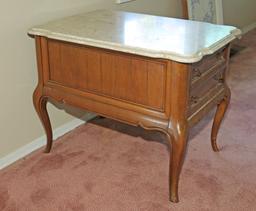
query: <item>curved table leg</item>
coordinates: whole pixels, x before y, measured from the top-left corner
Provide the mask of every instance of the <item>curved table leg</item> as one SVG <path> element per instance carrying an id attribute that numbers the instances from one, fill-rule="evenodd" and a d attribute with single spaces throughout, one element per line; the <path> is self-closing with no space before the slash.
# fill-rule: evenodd
<path id="1" fill-rule="evenodd" d="M 227 88 L 227 93 L 223 100 L 219 103 L 217 108 L 213 123 L 211 134 L 211 141 L 212 149 L 216 152 L 220 151 L 219 150 L 217 143 L 217 137 L 220 126 L 221 123 L 223 119 L 227 109 L 230 101 L 231 93 L 229 88 Z"/>
<path id="2" fill-rule="evenodd" d="M 47 110 L 47 106 L 46 108 L 48 98 L 46 96 L 42 96 L 38 90 L 36 89 L 33 95 L 33 101 L 35 109 L 41 121 L 43 126 L 46 133 L 47 138 L 47 142 L 46 147 L 44 151 L 45 153 L 49 153 L 51 149 L 52 145 L 52 129 L 49 117 Z"/>
<path id="3" fill-rule="evenodd" d="M 156 130 L 162 132 L 166 135 L 171 146 L 170 158 L 169 165 L 169 198 L 171 202 L 175 202 L 175 203 L 179 202 L 178 191 L 179 178 L 180 174 L 182 168 L 183 160 L 185 153 L 187 144 L 188 132 L 188 125 L 186 121 L 185 123 L 181 124 L 176 124 L 175 127 L 171 126 L 173 127 L 167 129 L 163 129 L 155 127 L 148 127 L 141 123 L 138 125 L 147 130 Z M 172 122 L 171 125 L 173 125 Z"/>
<path id="4" fill-rule="evenodd" d="M 187 125 L 183 125 L 183 127 L 179 125 L 177 125 L 176 129 L 174 129 L 173 133 L 167 132 L 169 133 L 168 137 L 171 143 L 171 149 L 172 149 L 170 154 L 169 179 L 170 201 L 173 202 L 179 202 L 178 191 L 179 178 L 183 162 L 184 155 L 186 150 L 187 143 L 188 131 Z"/>

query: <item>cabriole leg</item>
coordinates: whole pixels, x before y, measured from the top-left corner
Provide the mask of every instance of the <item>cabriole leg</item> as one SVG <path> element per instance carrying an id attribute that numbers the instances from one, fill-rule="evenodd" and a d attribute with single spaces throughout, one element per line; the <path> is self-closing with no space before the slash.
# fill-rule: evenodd
<path id="1" fill-rule="evenodd" d="M 211 141 L 212 149 L 216 152 L 220 151 L 219 150 L 217 143 L 217 137 L 220 126 L 221 123 L 223 119 L 227 109 L 230 102 L 230 99 L 231 93 L 229 88 L 227 88 L 227 93 L 223 100 L 218 104 L 216 112 L 213 123 L 211 134 Z"/>
<path id="2" fill-rule="evenodd" d="M 180 128 L 177 129 L 176 132 L 169 136 L 169 137 L 171 144 L 170 162 L 169 171 L 169 177 L 170 183 L 169 181 L 170 193 L 170 201 L 173 202 L 179 202 L 178 191 L 179 178 L 182 166 L 187 144 L 187 135 L 188 137 L 187 130 L 187 125 L 186 127 Z"/>
<path id="3" fill-rule="evenodd" d="M 47 110 L 47 102 L 48 98 L 44 96 L 40 95 L 40 93 L 36 90 L 34 93 L 33 97 L 33 101 L 35 109 L 40 119 L 45 131 L 47 138 L 47 142 L 46 147 L 44 151 L 45 153 L 49 153 L 51 149 L 52 145 L 52 129 L 49 117 Z"/>

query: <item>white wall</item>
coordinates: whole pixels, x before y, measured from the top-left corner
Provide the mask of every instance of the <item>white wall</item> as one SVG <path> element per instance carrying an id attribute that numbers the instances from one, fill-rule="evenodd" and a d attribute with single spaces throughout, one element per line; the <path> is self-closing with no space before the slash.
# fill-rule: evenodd
<path id="1" fill-rule="evenodd" d="M 138 0 L 130 3 L 119 5 L 114 4 L 115 0 L 2 0 L 0 7 L 0 25 L 1 29 L 0 38 L 0 98 L 1 96 L 0 123 L 0 158 L 14 151 L 24 145 L 43 135 L 43 129 L 35 112 L 32 103 L 32 94 L 37 82 L 36 58 L 35 57 L 34 40 L 28 37 L 26 33 L 28 28 L 34 25 L 40 24 L 53 19 L 72 14 L 99 8 L 110 8 L 149 13 L 161 15 L 170 15 L 175 16 L 179 15 L 180 7 L 177 0 Z M 49 111 L 53 126 L 55 128 L 71 120 L 73 117 L 57 109 L 50 105 Z M 81 112 L 78 112 L 77 116 L 81 116 Z"/>

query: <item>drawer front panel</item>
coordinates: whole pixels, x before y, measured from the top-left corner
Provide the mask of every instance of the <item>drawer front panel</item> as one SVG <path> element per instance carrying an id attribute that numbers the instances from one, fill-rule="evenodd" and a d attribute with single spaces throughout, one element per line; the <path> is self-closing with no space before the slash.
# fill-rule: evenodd
<path id="1" fill-rule="evenodd" d="M 202 82 L 196 87 L 191 90 L 190 98 L 190 102 L 189 115 L 193 114 L 195 112 L 199 109 L 217 93 L 222 89 L 224 88 L 223 79 L 223 71 L 220 71 L 218 72 L 206 81 Z"/>
<path id="2" fill-rule="evenodd" d="M 62 42 L 51 40 L 48 42 L 49 62 L 49 81 L 80 90 L 110 97 L 136 104 L 142 105 L 160 111 L 164 111 L 165 107 L 166 77 L 167 65 L 165 62 L 157 60 L 153 61 L 143 57 L 137 57 L 126 54 L 119 54 L 112 52 L 99 49 L 82 46 L 77 46 Z"/>
<path id="3" fill-rule="evenodd" d="M 196 64 L 192 65 L 191 87 L 190 92 L 189 115 L 190 116 L 201 108 L 211 100 L 211 98 L 224 89 L 224 76 L 227 64 L 227 60 L 225 54 L 225 48 L 212 55 L 205 58 L 200 62 Z"/>
<path id="4" fill-rule="evenodd" d="M 203 78 L 211 72 L 216 70 L 215 69 L 222 66 L 226 64 L 227 61 L 225 53 L 226 48 L 219 50 L 218 52 L 212 55 L 208 56 L 207 56 L 201 61 L 192 65 L 192 84 L 194 84 L 201 80 L 206 80 Z"/>

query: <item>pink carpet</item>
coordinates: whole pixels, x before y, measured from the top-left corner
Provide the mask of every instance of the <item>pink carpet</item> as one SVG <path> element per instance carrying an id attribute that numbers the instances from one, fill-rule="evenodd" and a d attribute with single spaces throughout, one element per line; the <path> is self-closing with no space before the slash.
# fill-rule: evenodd
<path id="1" fill-rule="evenodd" d="M 186 211 L 220 210 L 227 211 L 252 211 L 256 209 L 256 76 L 256 29 L 245 36 L 239 44 L 247 47 L 232 58 L 230 73 L 230 84 L 232 91 L 232 99 L 230 108 L 222 125 L 218 138 L 222 151 L 218 153 L 213 152 L 210 145 L 210 131 L 212 120 L 213 111 L 195 127 L 191 131 L 187 153 L 180 180 L 180 203 L 175 204 L 168 202 L 168 146 L 164 135 L 121 124 L 107 119 L 97 119 L 88 124 L 79 127 L 62 137 L 55 143 L 51 154 L 43 154 L 42 149 L 33 153 L 0 172 L 0 211 L 11 211 L 131 211 L 165 211 L 169 210 Z"/>

